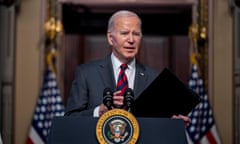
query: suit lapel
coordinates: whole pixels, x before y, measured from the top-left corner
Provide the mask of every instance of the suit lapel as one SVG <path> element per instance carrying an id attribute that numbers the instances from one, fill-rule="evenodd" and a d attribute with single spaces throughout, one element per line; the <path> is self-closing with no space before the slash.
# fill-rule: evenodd
<path id="1" fill-rule="evenodd" d="M 99 67 L 99 71 L 102 78 L 102 80 L 104 83 L 105 88 L 110 88 L 114 90 L 115 88 L 116 90 L 114 75 L 113 68 L 110 55 L 102 61 L 100 62 Z"/>
<path id="2" fill-rule="evenodd" d="M 134 90 L 135 98 L 134 96 L 135 100 L 141 93 L 145 88 L 145 84 L 143 84 L 147 82 L 148 75 L 145 71 L 145 68 L 142 66 L 144 65 L 142 65 L 137 62 L 136 65 L 136 72 L 135 77 Z"/>

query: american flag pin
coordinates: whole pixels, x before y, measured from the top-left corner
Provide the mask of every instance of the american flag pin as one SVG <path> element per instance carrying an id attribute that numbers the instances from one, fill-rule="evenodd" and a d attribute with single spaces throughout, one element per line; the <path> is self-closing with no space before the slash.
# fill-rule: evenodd
<path id="1" fill-rule="evenodd" d="M 144 73 L 140 73 L 141 76 L 144 76 Z"/>

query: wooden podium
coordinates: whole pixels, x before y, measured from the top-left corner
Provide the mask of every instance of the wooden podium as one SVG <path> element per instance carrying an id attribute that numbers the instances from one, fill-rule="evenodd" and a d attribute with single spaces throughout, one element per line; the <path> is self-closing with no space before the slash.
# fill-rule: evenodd
<path id="1" fill-rule="evenodd" d="M 98 144 L 98 141 L 96 137 L 96 125 L 98 120 L 97 118 L 80 116 L 66 116 L 64 117 L 55 117 L 52 122 L 52 126 L 48 138 L 48 144 Z M 138 138 L 137 144 L 187 144 L 185 132 L 184 122 L 178 119 L 162 118 L 136 118 L 139 124 L 140 130 L 139 140 Z"/>

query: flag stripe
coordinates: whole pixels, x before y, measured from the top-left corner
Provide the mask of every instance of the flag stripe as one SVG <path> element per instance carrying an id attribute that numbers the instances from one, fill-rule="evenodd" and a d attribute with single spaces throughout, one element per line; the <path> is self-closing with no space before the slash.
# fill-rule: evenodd
<path id="1" fill-rule="evenodd" d="M 27 144 L 44 144 L 44 143 L 41 138 L 41 136 L 40 138 L 38 134 L 33 127 L 31 127 L 30 130 L 30 134 L 28 140 L 29 143 Z"/>
<path id="2" fill-rule="evenodd" d="M 207 137 L 203 137 L 199 143 L 194 143 L 197 144 L 212 144 L 208 141 Z"/>
<path id="3" fill-rule="evenodd" d="M 30 137 L 27 137 L 27 141 L 26 144 L 34 144 Z"/>
<path id="4" fill-rule="evenodd" d="M 217 144 L 217 143 L 211 131 L 209 131 L 206 135 L 207 138 L 211 144 Z"/>
<path id="5" fill-rule="evenodd" d="M 200 144 L 221 144 L 221 142 L 218 135 L 216 128 L 216 126 L 214 125 L 209 133 L 210 133 L 213 139 L 213 141 L 211 140 L 212 139 L 207 136 L 208 134 L 201 139 Z"/>
<path id="6" fill-rule="evenodd" d="M 217 143 L 220 144 L 221 142 L 220 138 L 217 131 L 216 126 L 214 125 L 211 130 L 214 137 Z"/>

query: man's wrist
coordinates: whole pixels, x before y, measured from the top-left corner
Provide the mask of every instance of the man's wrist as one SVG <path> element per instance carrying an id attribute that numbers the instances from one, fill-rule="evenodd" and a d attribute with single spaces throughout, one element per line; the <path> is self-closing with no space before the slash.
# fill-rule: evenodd
<path id="1" fill-rule="evenodd" d="M 95 108 L 93 112 L 93 117 L 99 117 L 99 114 L 100 106 L 99 106 L 95 107 Z"/>

